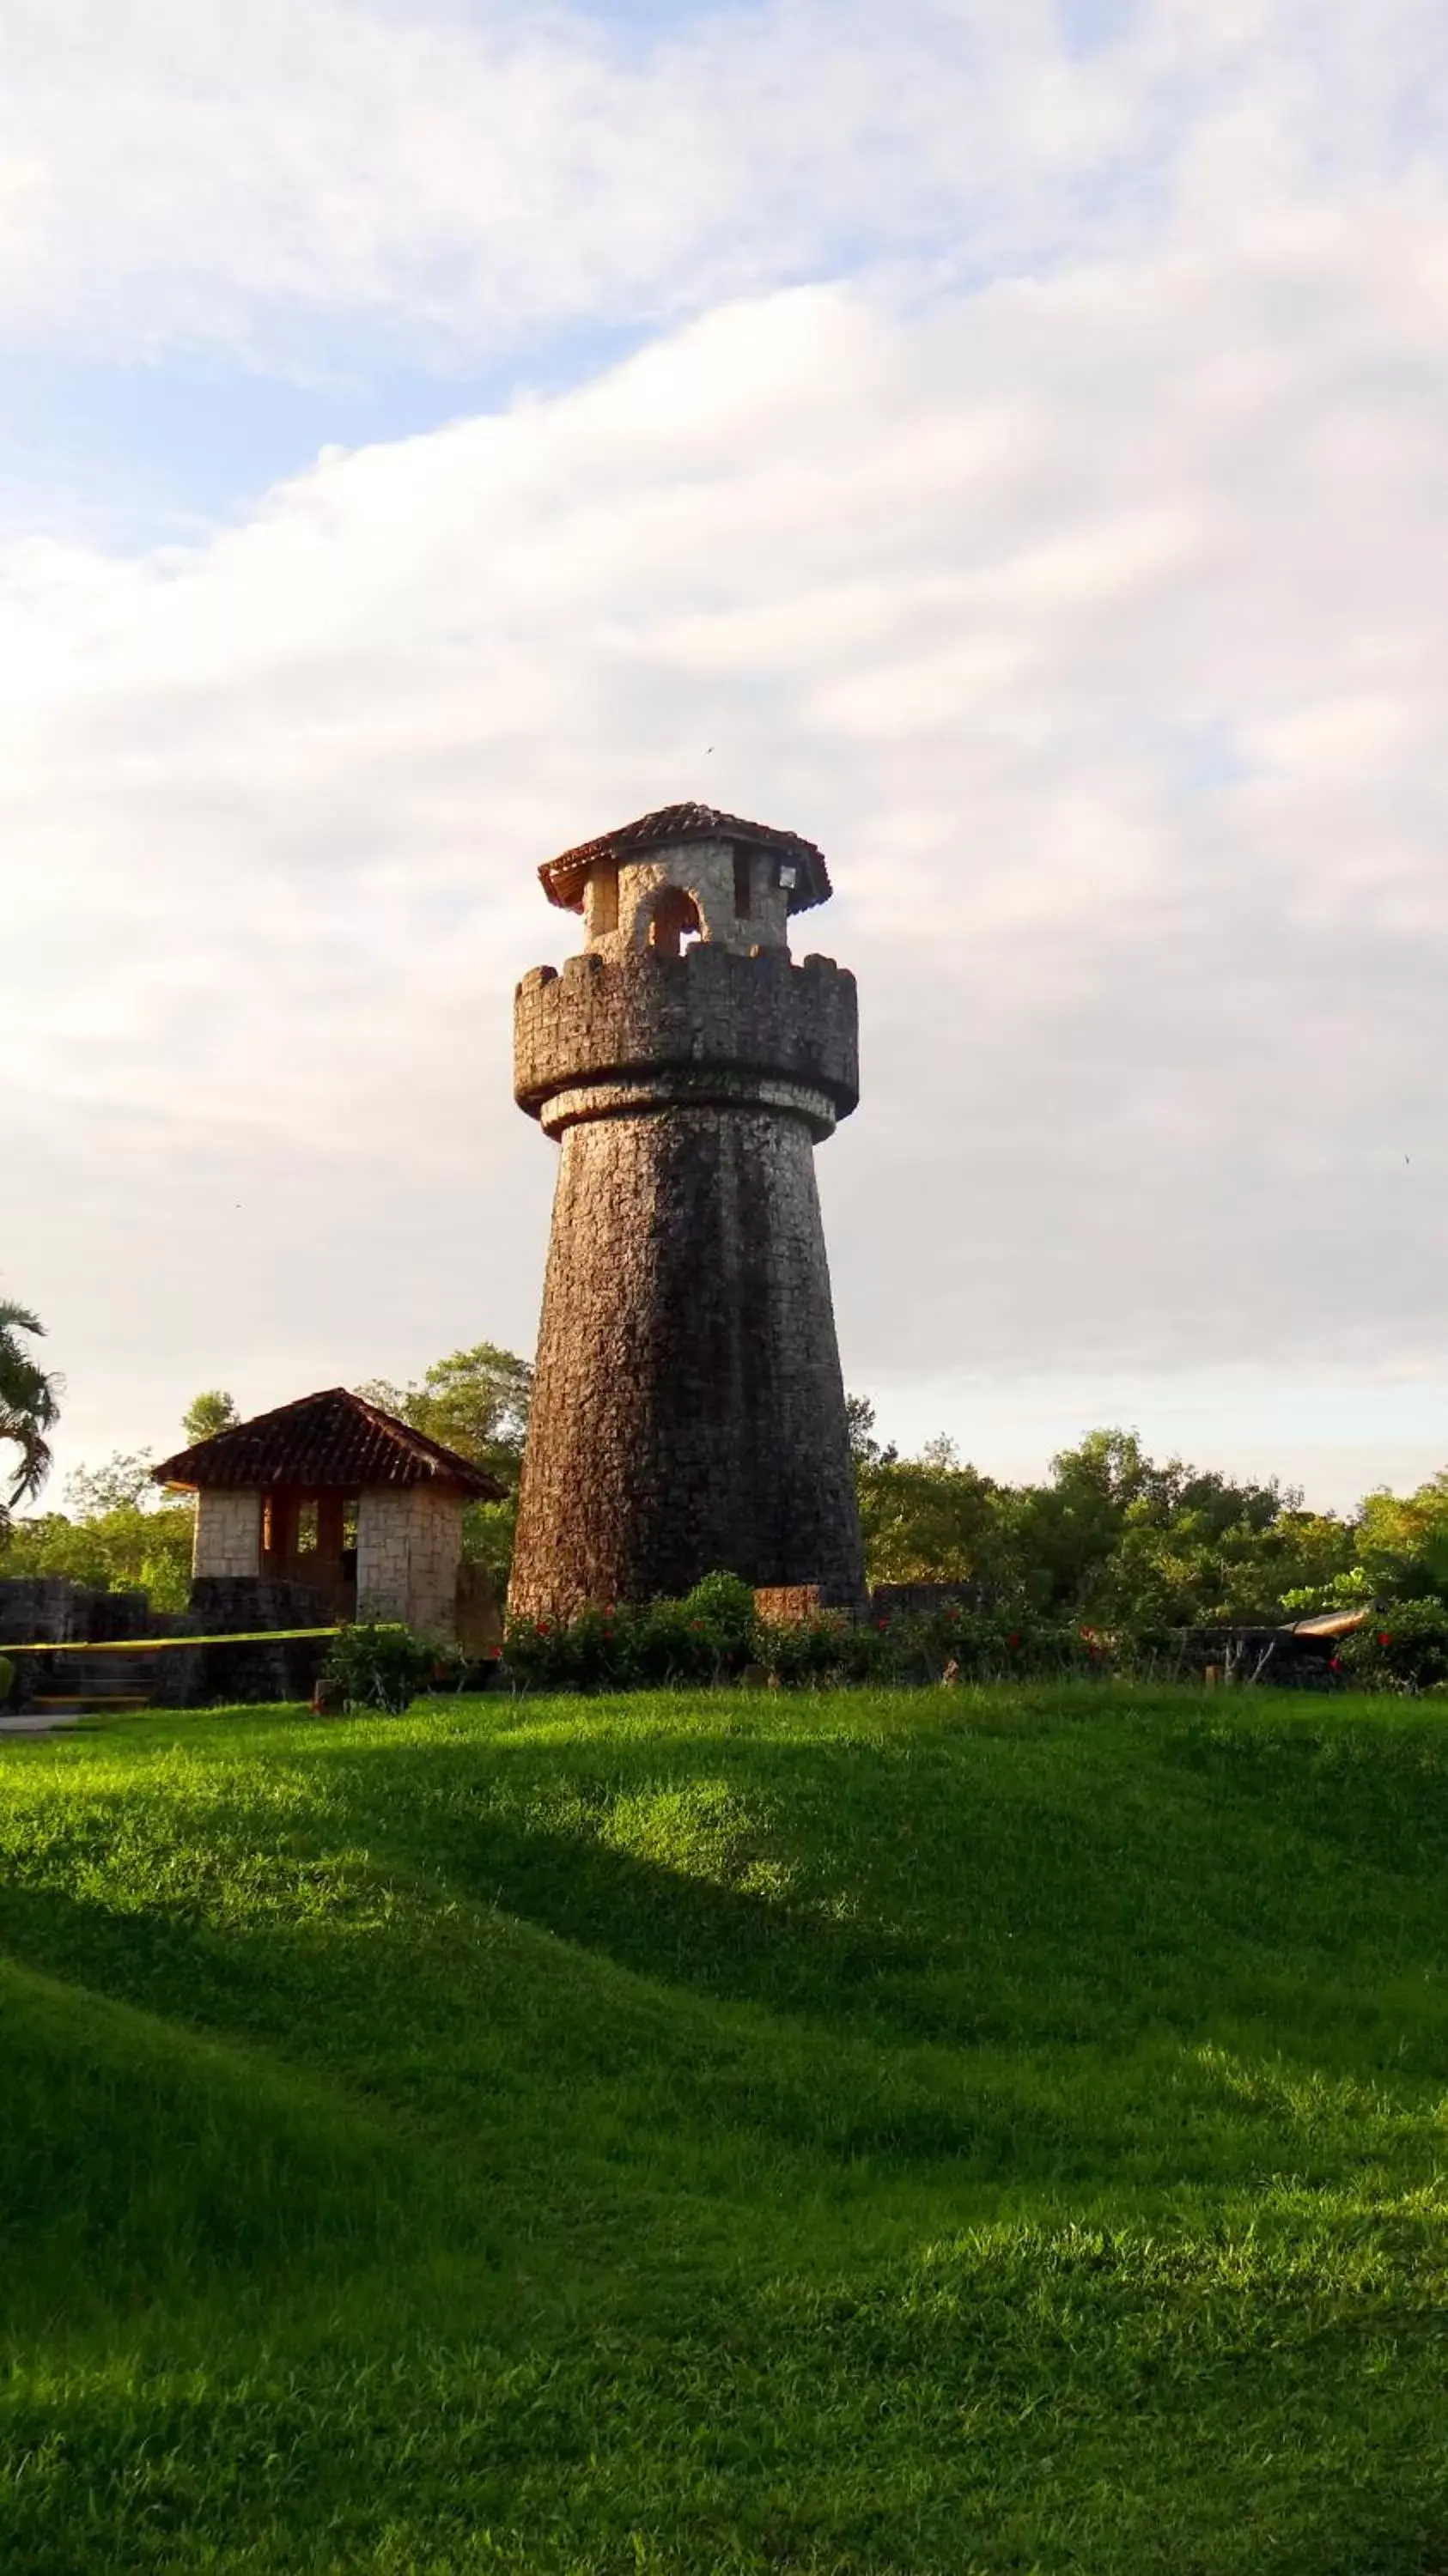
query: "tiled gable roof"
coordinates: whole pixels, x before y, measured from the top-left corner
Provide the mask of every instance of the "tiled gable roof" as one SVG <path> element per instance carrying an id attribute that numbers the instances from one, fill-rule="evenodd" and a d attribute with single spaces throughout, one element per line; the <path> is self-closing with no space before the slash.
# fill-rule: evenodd
<path id="1" fill-rule="evenodd" d="M 171 1457 L 151 1471 L 157 1482 L 199 1488 L 348 1488 L 448 1484 L 484 1499 L 499 1499 L 504 1490 L 499 1481 L 467 1459 L 340 1386 L 305 1397 L 227 1429 Z"/>
<path id="2" fill-rule="evenodd" d="M 792 832 L 757 823 L 696 802 L 667 806 L 566 852 L 540 866 L 539 876 L 550 901 L 561 908 L 581 910 L 588 871 L 598 860 L 611 857 L 623 861 L 658 846 L 673 846 L 693 840 L 723 840 L 768 848 L 798 862 L 800 878 L 790 897 L 791 914 L 827 900 L 832 890 L 824 858 L 817 846 Z"/>

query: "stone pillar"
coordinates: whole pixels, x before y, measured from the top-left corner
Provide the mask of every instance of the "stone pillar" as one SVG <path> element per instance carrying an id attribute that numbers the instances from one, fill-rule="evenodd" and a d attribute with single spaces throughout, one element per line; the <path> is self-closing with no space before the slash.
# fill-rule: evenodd
<path id="1" fill-rule="evenodd" d="M 858 1098 L 854 978 L 821 957 L 795 967 L 782 945 L 746 952 L 704 939 L 678 959 L 622 946 L 613 954 L 591 952 L 523 979 L 515 1019 L 515 1089 L 519 1101 L 562 1145 L 509 1607 L 531 1616 L 565 1617 L 588 1602 L 678 1593 L 717 1567 L 755 1585 L 819 1584 L 832 1599 L 863 1595 L 862 1547 L 812 1150 Z"/>
<path id="2" fill-rule="evenodd" d="M 193 1547 L 193 1577 L 259 1577 L 261 1570 L 261 1533 L 262 1495 L 257 1491 L 215 1487 L 198 1490 Z"/>
<path id="3" fill-rule="evenodd" d="M 365 1489 L 358 1503 L 357 1618 L 361 1621 L 400 1621 L 429 1638 L 450 1642 L 454 1636 L 457 1575 L 461 1553 L 463 1496 L 455 1487 L 421 1486 Z"/>

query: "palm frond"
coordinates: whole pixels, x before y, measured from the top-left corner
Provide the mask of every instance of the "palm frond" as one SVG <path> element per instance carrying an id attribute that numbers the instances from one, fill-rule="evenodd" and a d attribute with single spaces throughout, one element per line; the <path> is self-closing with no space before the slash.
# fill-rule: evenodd
<path id="1" fill-rule="evenodd" d="M 22 1456 L 7 1498 L 11 1506 L 36 1497 L 53 1463 L 51 1450 L 34 1418 L 28 1413 L 0 1404 L 0 1442 L 9 1442 L 19 1447 Z"/>
<path id="2" fill-rule="evenodd" d="M 41 1369 L 22 1346 L 22 1336 L 43 1337 L 44 1327 L 32 1311 L 9 1299 L 0 1299 L 0 1442 L 10 1442 L 21 1450 L 20 1463 L 8 1498 L 11 1504 L 36 1496 L 51 1466 L 51 1451 L 43 1434 L 58 1420 L 61 1379 Z"/>

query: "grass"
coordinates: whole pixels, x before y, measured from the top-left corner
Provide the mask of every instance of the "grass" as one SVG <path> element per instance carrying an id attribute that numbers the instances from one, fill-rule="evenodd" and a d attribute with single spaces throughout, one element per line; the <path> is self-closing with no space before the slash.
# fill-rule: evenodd
<path id="1" fill-rule="evenodd" d="M 406 1720 L 320 1721 L 282 1710 L 129 1719 L 0 1755 L 1 2567 L 22 2576 L 173 2570 L 388 2576 L 741 2576 L 1028 2575 L 1447 2576 L 1448 1730 L 1405 1704 L 1066 1689 L 426 1704 Z"/>

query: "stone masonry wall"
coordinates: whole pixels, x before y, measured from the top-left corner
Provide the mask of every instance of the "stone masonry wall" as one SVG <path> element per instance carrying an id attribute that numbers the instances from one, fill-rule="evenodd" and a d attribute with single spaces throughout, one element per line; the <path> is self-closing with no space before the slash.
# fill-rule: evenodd
<path id="1" fill-rule="evenodd" d="M 184 1706 L 304 1700 L 309 1697 L 330 1642 L 324 1638 L 262 1638 L 256 1642 L 216 1643 L 157 1655 L 153 1694 L 157 1705 Z M 265 1578 L 195 1577 L 184 1625 L 199 1636 L 254 1638 L 257 1631 L 328 1626 L 331 1617 L 326 1603 L 308 1586 Z"/>
<path id="2" fill-rule="evenodd" d="M 799 1117 L 763 1109 L 680 1106 L 577 1123 L 563 1137 L 509 1607 L 528 1615 L 562 1617 L 593 1601 L 679 1594 L 712 1568 L 732 1570 L 754 1585 L 825 1584 L 836 1598 L 863 1591 L 861 1540 L 809 1126 Z"/>
<path id="3" fill-rule="evenodd" d="M 720 840 L 651 848 L 646 858 L 625 861 L 591 881 L 584 900 L 588 948 L 612 961 L 648 946 L 654 901 L 662 887 L 675 886 L 693 896 L 707 943 L 747 955 L 755 946 L 787 947 L 788 895 L 777 883 L 779 854 L 766 848 L 740 844 L 740 854 L 750 881 L 749 911 L 742 915 L 737 910 L 735 844 Z M 604 889 L 610 894 L 606 906 L 598 900 Z"/>
<path id="4" fill-rule="evenodd" d="M 262 1496 L 256 1491 L 204 1488 L 198 1495 L 193 1551 L 193 1578 L 230 1577 L 258 1577 L 261 1569 L 261 1530 Z"/>
<path id="5" fill-rule="evenodd" d="M 634 957 L 612 962 L 590 952 L 568 959 L 561 975 L 548 967 L 533 970 L 517 987 L 515 1010 L 515 1096 L 528 1113 L 548 1120 L 548 1101 L 564 1090 L 634 1073 L 665 1082 L 679 1096 L 725 1095 L 768 1079 L 801 1086 L 826 1098 L 817 1133 L 853 1110 L 858 1098 L 857 998 L 854 976 L 821 956 L 796 966 L 782 948 L 751 957 L 701 942 L 680 958 Z"/>
<path id="6" fill-rule="evenodd" d="M 429 1637 L 448 1641 L 454 1636 L 457 1575 L 462 1543 L 462 1496 L 448 1486 L 364 1489 L 358 1509 L 357 1611 L 358 1620 L 400 1620 Z"/>
<path id="7" fill-rule="evenodd" d="M 69 1578 L 55 1576 L 0 1579 L 0 1651 L 26 1641 L 72 1642 L 117 1640 L 167 1632 L 171 1622 L 152 1613 L 147 1595 L 141 1590 L 104 1591 L 77 1584 Z"/>

